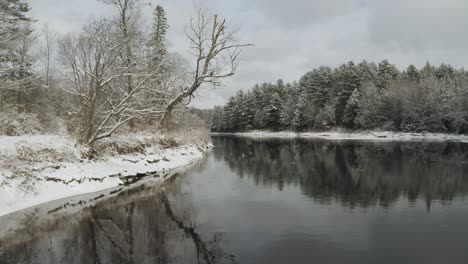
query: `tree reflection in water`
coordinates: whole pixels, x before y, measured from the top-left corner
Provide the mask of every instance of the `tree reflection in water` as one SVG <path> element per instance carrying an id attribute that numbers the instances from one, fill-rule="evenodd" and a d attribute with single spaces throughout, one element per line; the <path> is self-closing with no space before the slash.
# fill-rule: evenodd
<path id="1" fill-rule="evenodd" d="M 215 158 L 227 163 L 232 170 L 242 177 L 252 178 L 257 185 L 275 186 L 281 191 L 286 184 L 299 187 L 304 194 L 320 202 L 327 203 L 337 200 L 345 206 L 354 207 L 368 207 L 377 205 L 387 207 L 403 196 L 413 203 L 419 198 L 425 199 L 429 211 L 432 200 L 450 201 L 458 194 L 468 194 L 468 143 L 416 142 L 361 142 L 296 139 L 250 139 L 230 137 L 215 137 Z"/>
<path id="2" fill-rule="evenodd" d="M 344 226 L 354 229 L 353 223 L 371 223 L 364 230 L 374 230 L 372 238 L 381 242 L 368 257 L 382 256 L 390 245 L 401 254 L 408 252 L 408 248 L 429 242 L 425 234 L 452 220 L 453 227 L 433 234 L 448 234 L 442 251 L 448 256 L 464 256 L 464 251 L 458 251 L 464 236 L 463 222 L 466 218 L 462 211 L 448 219 L 442 218 L 447 212 L 435 209 L 429 214 L 412 211 L 411 217 L 426 220 L 413 226 L 400 220 L 408 218 L 399 214 L 398 202 L 404 199 L 419 206 L 421 198 L 430 210 L 432 202 L 436 200 L 447 203 L 468 194 L 468 144 L 458 143 L 399 142 L 343 142 L 299 139 L 277 140 L 255 140 L 230 137 L 215 137 L 215 148 L 210 157 L 189 171 L 187 177 L 174 177 L 163 187 L 143 181 L 111 197 L 103 198 L 92 207 L 82 208 L 79 213 L 71 214 L 66 206 L 51 211 L 54 217 L 44 218 L 42 207 L 27 213 L 18 231 L 10 232 L 9 237 L 0 237 L 0 263 L 233 263 L 237 260 L 226 250 L 227 246 L 243 259 L 264 259 L 278 263 L 290 254 L 301 253 L 307 264 L 310 259 L 304 256 L 319 254 L 324 259 L 340 256 L 349 257 L 339 247 L 331 248 L 330 254 L 321 254 L 320 245 L 330 245 L 315 236 L 312 241 L 320 251 L 311 251 L 309 234 L 333 233 L 338 221 L 328 229 L 308 219 L 302 207 L 287 209 L 283 201 L 267 200 L 273 196 L 260 192 L 266 190 L 274 195 L 288 187 L 293 187 L 290 202 L 310 205 L 327 219 L 329 210 L 336 214 L 360 221 L 342 221 Z M 342 210 L 357 207 L 393 207 L 397 210 L 385 210 L 390 217 L 384 226 L 362 210 Z M 424 236 L 405 236 L 406 232 L 400 232 L 397 239 L 394 231 L 388 232 L 388 226 L 419 230 Z M 280 219 L 267 225 L 263 214 Z M 290 218 L 303 217 L 301 226 L 296 226 Z M 247 217 L 251 220 L 238 225 L 234 223 Z M 230 238 L 225 242 L 219 228 Z M 256 195 L 266 200 L 259 204 Z M 358 253 L 356 260 L 360 260 L 362 252 Z M 386 241 L 399 241 L 389 245 Z M 195 192 L 188 196 L 186 190 Z"/>
<path id="3" fill-rule="evenodd" d="M 162 191 L 160 187 L 143 186 L 121 193 L 117 196 L 101 202 L 95 206 L 85 209 L 77 215 L 66 215 L 52 220 L 46 224 L 42 223 L 33 214 L 24 224 L 24 228 L 16 233 L 12 239 L 0 238 L 0 263 L 155 263 L 193 263 L 194 259 L 198 259 L 198 263 L 206 263 L 235 262 L 235 257 L 223 250 L 223 241 L 218 233 L 210 240 L 199 233 L 191 217 L 195 213 L 193 208 L 187 203 L 170 197 L 181 197 L 178 179 L 174 178 Z M 177 209 L 173 209 L 173 203 L 177 204 Z"/>

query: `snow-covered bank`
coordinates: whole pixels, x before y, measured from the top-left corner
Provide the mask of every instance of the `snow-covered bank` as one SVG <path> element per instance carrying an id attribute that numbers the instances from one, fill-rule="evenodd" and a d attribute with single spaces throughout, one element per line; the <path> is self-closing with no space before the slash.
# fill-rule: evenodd
<path id="1" fill-rule="evenodd" d="M 89 150 L 75 146 L 72 140 L 59 136 L 23 136 L 21 137 L 0 137 L 0 216 L 33 206 L 63 198 L 95 192 L 118 186 L 136 179 L 143 174 L 150 173 L 165 172 L 191 163 L 201 158 L 210 147 L 208 142 L 195 144 L 182 141 L 180 143 L 160 137 L 142 136 L 114 140 L 106 143 L 106 147 L 102 147 L 102 154 L 98 154 L 93 160 L 82 158 Z"/>
<path id="2" fill-rule="evenodd" d="M 392 132 L 369 132 L 351 133 L 329 132 L 306 132 L 302 133 L 286 132 L 252 131 L 252 132 L 237 133 L 231 134 L 213 134 L 216 135 L 234 135 L 243 137 L 262 138 L 311 138 L 335 140 L 361 140 L 384 141 L 445 141 L 468 142 L 468 135 L 443 134 L 437 133 L 414 133 Z"/>

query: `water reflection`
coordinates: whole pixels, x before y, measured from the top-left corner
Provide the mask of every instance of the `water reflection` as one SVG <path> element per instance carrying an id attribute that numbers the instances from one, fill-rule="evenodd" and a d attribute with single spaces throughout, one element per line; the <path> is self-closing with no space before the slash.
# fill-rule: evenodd
<path id="1" fill-rule="evenodd" d="M 466 198 L 468 191 L 468 144 L 453 143 L 339 142 L 316 140 L 254 140 L 229 137 L 215 137 L 215 148 L 210 155 L 196 166 L 169 181 L 162 187 L 147 179 L 130 186 L 91 198 L 83 198 L 51 207 L 42 206 L 14 216 L 0 219 L 0 263 L 248 263 L 351 263 L 465 263 L 468 256 L 466 249 L 468 206 Z M 6 232 L 2 226 L 10 226 L 12 220 L 21 219 L 14 231 Z"/>
<path id="2" fill-rule="evenodd" d="M 180 189 L 179 178 L 175 177 L 162 189 L 158 186 L 148 186 L 144 185 L 122 192 L 116 196 L 98 203 L 94 206 L 83 209 L 80 213 L 71 215 L 64 213 L 54 217 L 46 222 L 42 221 L 35 211 L 26 217 L 18 231 L 10 238 L 0 238 L 0 263 L 205 263 L 209 264 L 218 262 L 235 263 L 235 256 L 224 251 L 222 234 L 213 234 L 211 237 L 198 233 L 197 223 L 191 217 L 197 214 L 193 207 L 184 201 L 184 197 Z"/>
<path id="3" fill-rule="evenodd" d="M 353 207 L 357 206 L 368 207 L 376 205 L 389 206 L 403 196 L 413 203 L 419 198 L 425 199 L 429 211 L 432 200 L 450 201 L 457 195 L 468 194 L 468 144 L 462 143 L 412 142 L 340 142 L 302 139 L 290 140 L 260 140 L 225 137 L 215 137 L 215 157 L 226 162 L 240 177 L 251 177 L 258 185 L 275 186 L 281 191 L 285 185 L 293 185 L 298 187 L 307 195 L 318 201 L 326 203 L 338 200 L 345 206 Z"/>

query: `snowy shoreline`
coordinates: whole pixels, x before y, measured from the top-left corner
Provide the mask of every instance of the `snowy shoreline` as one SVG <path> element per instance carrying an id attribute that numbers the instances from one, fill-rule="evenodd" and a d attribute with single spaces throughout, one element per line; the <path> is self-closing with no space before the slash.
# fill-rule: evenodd
<path id="1" fill-rule="evenodd" d="M 445 134 L 437 133 L 419 133 L 387 132 L 360 132 L 352 133 L 330 132 L 306 132 L 300 133 L 284 131 L 282 132 L 258 131 L 250 131 L 252 132 L 232 133 L 212 133 L 212 135 L 217 136 L 229 135 L 233 136 L 255 138 L 309 138 L 314 139 L 337 140 L 357 140 L 380 141 L 435 141 L 442 142 L 447 141 L 468 143 L 468 135 Z"/>
<path id="2" fill-rule="evenodd" d="M 163 174 L 167 174 L 172 170 L 189 165 L 202 158 L 207 151 L 211 148 L 211 144 L 182 144 L 169 148 L 156 144 L 146 147 L 143 151 L 134 153 L 105 155 L 94 160 L 81 159 L 82 152 L 72 141 L 62 136 L 24 136 L 22 137 L 0 137 L 0 216 L 4 216 L 21 210 L 65 198 L 97 192 L 116 187 L 136 181 L 146 174 L 158 174 L 160 181 L 164 181 Z"/>

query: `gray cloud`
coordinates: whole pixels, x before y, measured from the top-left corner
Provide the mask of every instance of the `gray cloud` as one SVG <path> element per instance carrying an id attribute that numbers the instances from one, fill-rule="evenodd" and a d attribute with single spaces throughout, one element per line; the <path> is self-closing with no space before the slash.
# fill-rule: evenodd
<path id="1" fill-rule="evenodd" d="M 369 1 L 369 8 L 370 19 L 369 23 L 372 41 L 379 45 L 396 45 L 408 51 L 416 51 L 421 49 L 456 49 L 465 50 L 468 46 L 468 35 L 466 29 L 466 25 L 468 25 L 468 1 L 458 0 L 414 0 L 410 1 L 402 0 L 394 0 L 392 1 Z"/>
<path id="2" fill-rule="evenodd" d="M 230 24 L 240 27 L 239 37 L 242 41 L 255 44 L 255 47 L 245 50 L 239 71 L 235 77 L 227 82 L 225 86 L 217 89 L 204 88 L 193 104 L 200 107 L 210 107 L 216 104 L 222 104 L 239 89 L 249 89 L 256 83 L 275 80 L 281 78 L 287 81 L 297 80 L 301 75 L 315 67 L 322 65 L 335 66 L 350 60 L 359 60 L 379 61 L 386 58 L 402 68 L 411 63 L 422 65 L 428 60 L 436 64 L 444 62 L 460 67 L 468 65 L 464 59 L 468 57 L 468 36 L 464 27 L 468 24 L 468 2 L 463 0 L 397 0 L 391 1 L 379 0 L 237 0 L 197 0 L 197 5 L 205 6 L 227 18 Z M 41 23 L 47 21 L 58 31 L 79 30 L 91 15 L 98 16 L 111 14 L 112 10 L 93 0 L 35 0 L 31 2 L 33 13 Z M 184 36 L 184 29 L 194 8 L 193 0 L 153 0 L 153 5 L 160 2 L 166 8 L 171 26 L 168 37 L 171 43 L 171 50 L 181 53 L 188 59 L 188 44 Z M 151 8 L 147 7 L 143 13 L 150 22 Z"/>
<path id="3" fill-rule="evenodd" d="M 310 26 L 310 23 L 326 21 L 345 14 L 352 12 L 356 5 L 354 0 L 336 0 L 332 1 L 316 0 L 290 0 L 286 1 L 282 0 L 257 0 L 255 1 L 243 1 L 246 5 L 246 7 L 255 9 L 258 13 L 263 15 L 269 22 L 276 22 L 276 26 L 280 26 L 292 30 Z"/>

